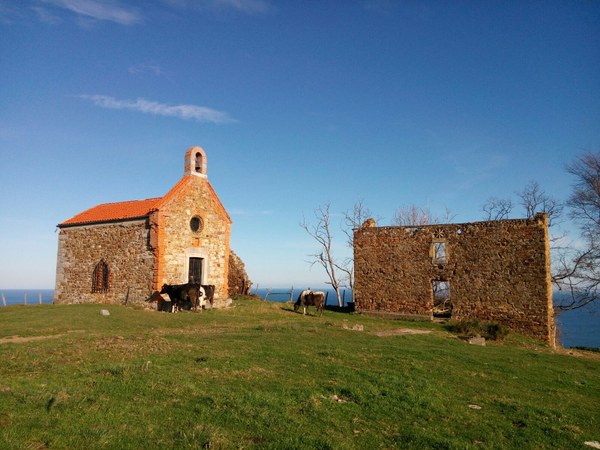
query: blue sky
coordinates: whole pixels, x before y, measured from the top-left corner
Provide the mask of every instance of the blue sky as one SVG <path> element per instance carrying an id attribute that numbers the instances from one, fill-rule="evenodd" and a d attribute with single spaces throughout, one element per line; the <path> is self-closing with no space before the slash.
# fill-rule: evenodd
<path id="1" fill-rule="evenodd" d="M 129 1 L 121 0 L 0 0 L 0 288 L 54 288 L 58 223 L 96 204 L 162 196 L 182 177 L 185 149 L 198 144 L 208 153 L 208 177 L 232 217 L 232 247 L 246 263 L 250 277 L 262 287 L 323 285 L 325 274 L 306 263 L 318 247 L 298 224 L 326 201 L 331 203 L 338 258 L 348 255 L 338 226 L 342 214 L 361 198 L 383 225 L 389 224 L 397 208 L 411 204 L 427 207 L 436 215 L 449 208 L 458 223 L 483 219 L 481 207 L 490 196 L 510 197 L 534 178 L 552 197 L 566 199 L 572 181 L 563 166 L 583 151 L 600 149 L 600 1 L 419 1 L 363 0 L 352 1 L 180 0 Z"/>

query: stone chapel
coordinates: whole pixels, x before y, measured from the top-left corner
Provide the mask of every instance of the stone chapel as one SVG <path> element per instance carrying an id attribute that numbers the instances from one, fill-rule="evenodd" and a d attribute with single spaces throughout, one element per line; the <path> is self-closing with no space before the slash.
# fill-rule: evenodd
<path id="1" fill-rule="evenodd" d="M 207 155 L 201 147 L 191 147 L 186 151 L 184 161 L 184 175 L 174 187 L 162 197 L 96 205 L 57 225 L 59 231 L 55 294 L 54 303 L 108 303 L 121 304 L 142 303 L 164 284 L 180 284 L 191 282 L 215 285 L 215 307 L 224 304 L 228 297 L 228 283 L 231 219 L 207 178 Z"/>

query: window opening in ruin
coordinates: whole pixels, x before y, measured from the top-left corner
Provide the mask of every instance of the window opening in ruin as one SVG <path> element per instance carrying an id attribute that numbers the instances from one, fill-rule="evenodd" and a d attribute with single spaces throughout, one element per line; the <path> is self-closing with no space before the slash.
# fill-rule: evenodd
<path id="1" fill-rule="evenodd" d="M 109 282 L 110 272 L 108 264 L 102 259 L 95 267 L 93 272 L 92 279 L 92 293 L 106 293 L 109 288 Z"/>
<path id="2" fill-rule="evenodd" d="M 195 168 L 196 172 L 201 173 L 202 169 L 202 156 L 200 152 L 197 152 L 195 156 Z"/>
<path id="3" fill-rule="evenodd" d="M 202 283 L 202 272 L 203 258 L 195 257 L 191 257 L 189 260 L 188 283 Z"/>
<path id="4" fill-rule="evenodd" d="M 433 303 L 433 317 L 450 318 L 452 314 L 453 305 L 452 305 L 450 293 L 450 284 L 448 281 L 434 280 L 432 281 Z"/>
<path id="5" fill-rule="evenodd" d="M 446 246 L 446 242 L 439 241 L 441 242 L 432 242 L 432 254 L 434 264 L 446 263 L 447 261 Z"/>

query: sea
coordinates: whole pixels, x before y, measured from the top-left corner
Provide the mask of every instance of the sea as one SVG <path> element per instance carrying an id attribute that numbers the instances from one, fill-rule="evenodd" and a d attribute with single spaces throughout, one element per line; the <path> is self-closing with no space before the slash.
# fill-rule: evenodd
<path id="1" fill-rule="evenodd" d="M 569 311 L 561 311 L 555 310 L 559 340 L 562 346 L 566 348 L 578 347 L 595 348 L 600 349 L 600 303 L 596 302 L 581 308 Z M 3 298 L 7 305 L 21 305 L 25 304 L 33 306 L 41 304 L 52 304 L 54 293 L 53 289 L 30 289 L 26 290 L 20 289 L 0 289 L 0 309 L 4 305 Z M 251 292 L 263 299 L 274 302 L 287 302 L 291 298 L 295 300 L 303 288 L 295 288 L 291 296 L 291 288 L 279 288 L 275 289 L 259 288 Z M 326 292 L 327 298 L 326 305 L 337 306 L 337 298 L 333 289 L 313 289 Z M 345 306 L 352 301 L 352 291 L 342 290 L 343 301 Z"/>

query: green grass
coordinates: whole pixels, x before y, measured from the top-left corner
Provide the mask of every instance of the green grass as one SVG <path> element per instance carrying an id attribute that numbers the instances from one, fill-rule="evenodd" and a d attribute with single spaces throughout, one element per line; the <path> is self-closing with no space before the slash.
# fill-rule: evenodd
<path id="1" fill-rule="evenodd" d="M 10 336 L 40 337 L 32 341 L 0 343 L 0 449 L 88 448 L 134 449 L 171 448 L 331 448 L 335 449 L 412 448 L 584 448 L 584 441 L 600 441 L 600 358 L 593 352 L 579 352 L 580 357 L 549 349 L 541 343 L 512 333 L 501 342 L 480 347 L 468 345 L 437 324 L 393 321 L 327 311 L 321 316 L 295 314 L 291 305 L 239 299 L 231 309 L 172 315 L 113 305 L 12 306 L 0 309 L 0 339 Z M 410 327 L 431 330 L 430 334 L 377 337 L 374 332 Z M 100 316 L 99 309 L 110 309 L 110 317 Z M 347 330 L 358 323 L 365 331 Z"/>

